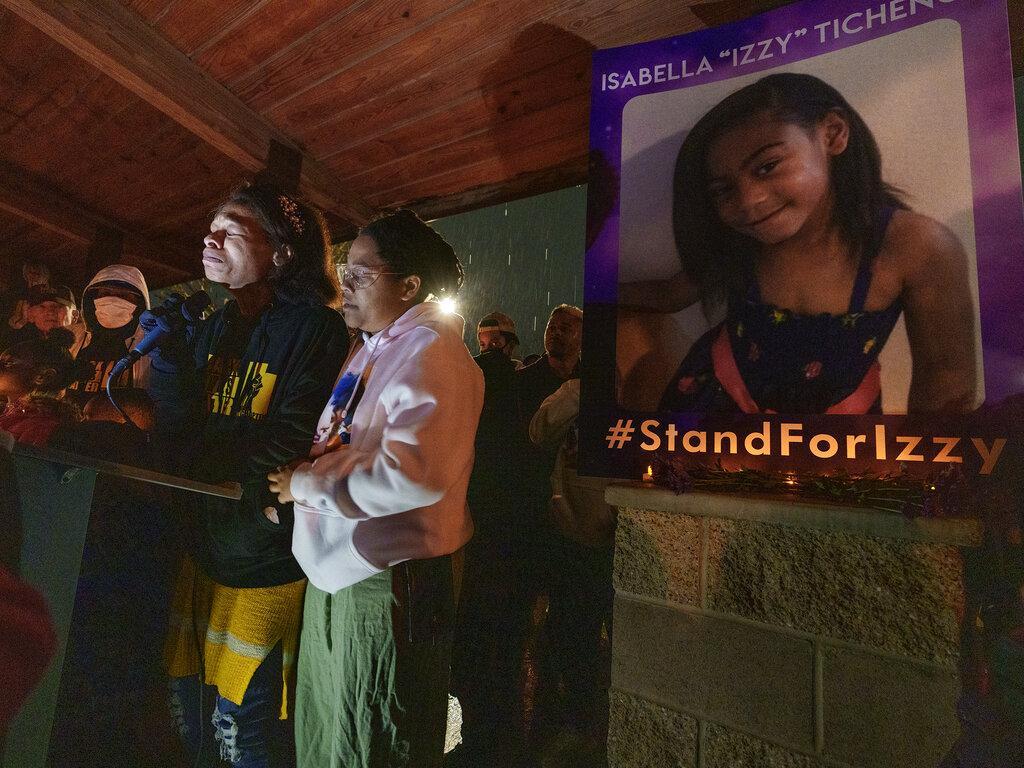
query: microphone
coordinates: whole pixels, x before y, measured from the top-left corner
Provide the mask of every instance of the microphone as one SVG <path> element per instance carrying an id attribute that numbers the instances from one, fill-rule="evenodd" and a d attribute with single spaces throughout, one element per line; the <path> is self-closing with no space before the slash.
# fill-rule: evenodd
<path id="1" fill-rule="evenodd" d="M 179 294 L 175 294 L 165 301 L 163 306 L 150 311 L 156 323 L 130 352 L 115 365 L 108 378 L 108 383 L 117 379 L 126 368 L 162 344 L 166 338 L 180 330 L 184 326 L 192 326 L 214 309 L 211 299 L 205 291 L 201 290 L 184 299 Z"/>

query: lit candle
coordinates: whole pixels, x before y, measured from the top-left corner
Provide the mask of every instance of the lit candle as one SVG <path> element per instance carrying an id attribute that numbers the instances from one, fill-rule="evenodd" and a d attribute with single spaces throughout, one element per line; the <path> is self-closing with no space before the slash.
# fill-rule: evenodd
<path id="1" fill-rule="evenodd" d="M 649 465 L 646 472 L 642 476 L 643 482 L 653 482 L 653 466 Z"/>

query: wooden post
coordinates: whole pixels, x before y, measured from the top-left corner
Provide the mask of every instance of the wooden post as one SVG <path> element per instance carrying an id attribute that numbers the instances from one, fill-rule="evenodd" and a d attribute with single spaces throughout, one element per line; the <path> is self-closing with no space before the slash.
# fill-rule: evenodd
<path id="1" fill-rule="evenodd" d="M 297 192 L 301 175 L 303 158 L 300 152 L 271 138 L 267 158 L 267 166 L 255 174 L 254 181 L 258 183 L 262 182 L 274 184 L 286 192 L 293 194 Z"/>

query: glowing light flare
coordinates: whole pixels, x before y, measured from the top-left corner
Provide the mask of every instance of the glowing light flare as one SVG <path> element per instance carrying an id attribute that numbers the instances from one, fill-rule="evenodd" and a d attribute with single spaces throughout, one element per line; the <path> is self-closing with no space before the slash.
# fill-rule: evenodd
<path id="1" fill-rule="evenodd" d="M 441 308 L 444 312 L 448 314 L 452 314 L 456 312 L 457 306 L 455 300 L 451 298 L 442 298 L 439 302 Z"/>

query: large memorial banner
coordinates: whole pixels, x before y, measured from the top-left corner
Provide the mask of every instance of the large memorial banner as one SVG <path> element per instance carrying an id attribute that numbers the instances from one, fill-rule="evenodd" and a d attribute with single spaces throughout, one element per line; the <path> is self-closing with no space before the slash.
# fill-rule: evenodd
<path id="1" fill-rule="evenodd" d="M 901 471 L 924 474 L 954 462 L 970 472 L 990 474 L 1015 436 L 1005 418 L 992 418 L 1024 390 L 1024 222 L 1006 7 L 996 0 L 900 0 L 841 3 L 807 0 L 736 23 L 650 43 L 595 52 L 593 68 L 580 457 L 585 473 L 638 479 L 656 453 L 698 465 L 808 472 Z"/>

